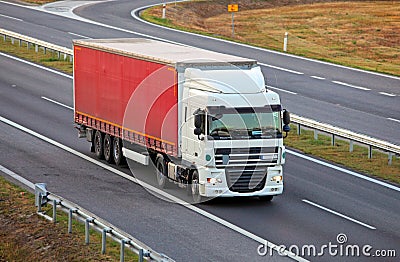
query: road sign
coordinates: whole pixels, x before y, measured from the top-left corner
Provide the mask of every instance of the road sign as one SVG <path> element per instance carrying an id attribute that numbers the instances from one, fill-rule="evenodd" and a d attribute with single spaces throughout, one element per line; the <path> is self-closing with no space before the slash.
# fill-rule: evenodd
<path id="1" fill-rule="evenodd" d="M 228 12 L 238 12 L 238 4 L 229 4 L 228 7 Z"/>

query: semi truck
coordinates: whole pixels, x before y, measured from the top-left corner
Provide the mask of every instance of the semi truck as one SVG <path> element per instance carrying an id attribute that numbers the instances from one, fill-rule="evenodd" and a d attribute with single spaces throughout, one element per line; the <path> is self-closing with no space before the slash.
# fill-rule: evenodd
<path id="1" fill-rule="evenodd" d="M 157 184 L 161 189 L 173 183 L 187 190 L 195 202 L 199 202 L 204 198 L 253 196 L 268 201 L 283 192 L 283 165 L 285 161 L 285 148 L 283 140 L 289 130 L 290 114 L 282 108 L 278 94 L 266 88 L 265 80 L 257 61 L 237 56 L 219 53 L 188 46 L 140 38 L 120 39 L 89 39 L 73 41 L 74 65 L 74 121 L 80 138 L 86 138 L 96 156 L 110 163 L 121 165 L 128 159 L 145 165 L 154 164 Z"/>

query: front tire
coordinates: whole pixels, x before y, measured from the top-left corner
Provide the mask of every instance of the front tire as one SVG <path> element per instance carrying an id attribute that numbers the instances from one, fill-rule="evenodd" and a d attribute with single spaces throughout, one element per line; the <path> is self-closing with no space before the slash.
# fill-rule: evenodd
<path id="1" fill-rule="evenodd" d="M 98 159 L 104 159 L 104 148 L 103 150 L 104 141 L 103 143 L 104 138 L 102 133 L 101 132 L 97 130 L 94 137 L 94 148 L 95 154 Z"/>
<path id="2" fill-rule="evenodd" d="M 200 194 L 199 190 L 200 186 L 199 179 L 198 171 L 196 169 L 192 174 L 191 185 L 190 183 L 192 198 L 193 198 L 193 202 L 197 204 L 198 203 L 202 202 L 203 197 Z"/>
<path id="3" fill-rule="evenodd" d="M 168 179 L 166 175 L 166 170 L 164 158 L 162 155 L 158 155 L 156 159 L 156 175 L 157 183 L 159 188 L 164 189 L 167 187 Z"/>

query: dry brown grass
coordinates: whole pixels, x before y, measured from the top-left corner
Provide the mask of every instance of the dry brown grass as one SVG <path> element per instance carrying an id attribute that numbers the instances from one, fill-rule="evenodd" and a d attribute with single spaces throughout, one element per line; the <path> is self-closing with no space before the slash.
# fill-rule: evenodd
<path id="1" fill-rule="evenodd" d="M 92 230 L 90 237 L 91 242 L 89 245 L 85 245 L 84 229 L 84 225 L 75 221 L 73 222 L 73 234 L 67 234 L 67 215 L 61 211 L 58 212 L 57 220 L 58 222 L 54 224 L 37 215 L 34 203 L 34 196 L 18 187 L 13 185 L 0 176 L 0 261 L 64 261 L 119 261 L 119 245 L 107 238 L 107 255 L 100 255 L 101 241 L 101 235 Z M 125 254 L 127 261 L 137 261 L 137 256 L 132 252 L 127 250 Z M 49 206 L 43 209 L 52 209 Z"/>
<path id="2" fill-rule="evenodd" d="M 283 1 L 249 1 L 241 0 L 239 4 L 239 12 L 235 14 L 235 40 L 253 44 L 259 46 L 277 50 L 282 50 L 284 32 L 289 32 L 289 40 L 288 51 L 294 54 L 385 73 L 400 75 L 400 1 L 363 1 L 347 2 L 291 0 Z M 161 8 L 157 7 L 145 12 L 144 17 L 156 22 L 225 37 L 231 37 L 231 16 L 226 10 L 226 4 L 230 1 L 205 1 L 185 3 L 176 5 L 172 4 L 167 7 L 167 20 L 156 19 L 161 17 Z M 311 3 L 309 2 L 325 2 L 323 3 Z"/>
<path id="3" fill-rule="evenodd" d="M 24 1 L 20 0 L 19 2 L 24 2 L 37 5 L 41 5 L 46 4 L 52 2 L 56 2 L 56 0 L 22 0 Z"/>

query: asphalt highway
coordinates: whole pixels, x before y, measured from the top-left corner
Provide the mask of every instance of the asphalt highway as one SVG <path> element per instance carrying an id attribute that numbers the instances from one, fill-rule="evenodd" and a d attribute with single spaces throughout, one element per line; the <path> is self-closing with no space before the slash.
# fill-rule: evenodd
<path id="1" fill-rule="evenodd" d="M 85 208 L 106 219 L 159 251 L 180 261 L 221 261 L 266 260 L 271 258 L 257 255 L 258 243 L 186 208 L 160 199 L 137 185 L 110 172 L 1 122 L 0 163 L 11 170 L 32 181 L 48 183 L 49 190 L 78 203 Z M 201 210 L 206 211 L 249 232 L 278 245 L 292 246 L 315 245 L 318 250 L 329 243 L 338 244 L 336 239 L 339 234 L 346 234 L 349 245 L 370 245 L 375 249 L 396 250 L 400 244 L 400 208 L 398 204 L 400 196 L 397 186 L 393 189 L 365 180 L 289 153 L 285 170 L 285 193 L 267 204 L 255 199 L 218 199 L 198 206 Z M 89 151 L 89 145 L 83 140 L 78 139 L 72 121 L 72 81 L 69 77 L 46 71 L 1 55 L 0 74 L 0 115 L 5 118 L 89 156 L 94 157 Z M 149 184 L 154 183 L 153 170 L 137 165 L 132 165 L 133 174 L 147 175 Z M 332 257 L 326 251 L 323 256 L 306 256 L 309 260 L 332 261 Z M 345 257 L 346 261 L 359 260 L 376 262 L 376 258 L 358 257 Z M 173 187 L 166 191 L 172 194 L 183 191 Z M 129 169 L 120 169 L 129 175 Z M 275 254 L 272 259 L 282 259 Z M 384 261 L 396 261 L 393 257 Z"/>
<path id="2" fill-rule="evenodd" d="M 270 89 L 279 93 L 285 107 L 296 114 L 395 143 L 400 144 L 400 137 L 398 129 L 400 124 L 400 109 L 399 105 L 400 93 L 400 78 L 396 77 L 347 68 L 261 49 L 184 33 L 149 25 L 132 17 L 131 11 L 156 2 L 157 1 L 128 1 L 124 0 L 92 4 L 75 9 L 75 13 L 98 24 L 95 24 L 59 16 L 1 2 L 0 22 L 3 28 L 11 30 L 70 48 L 72 39 L 81 38 L 146 37 L 153 37 L 217 51 L 257 59 L 261 65 Z M 58 3 L 58 9 L 51 5 L 44 9 L 65 15 L 68 5 L 63 3 Z"/>
<path id="3" fill-rule="evenodd" d="M 142 187 L 109 171 L 0 121 L 0 164 L 34 182 L 47 182 L 49 190 L 75 202 L 131 234 L 157 250 L 179 261 L 263 261 L 286 260 L 275 253 L 274 257 L 257 255 L 259 243 L 248 237 L 246 233 L 235 231 L 186 207 L 162 200 Z M 372 246 L 372 252 L 381 249 L 400 251 L 400 196 L 398 187 L 382 186 L 368 178 L 360 178 L 327 165 L 317 163 L 297 154 L 289 154 L 285 168 L 285 193 L 267 204 L 254 199 L 217 199 L 197 207 L 252 234 L 278 245 L 295 246 L 314 245 L 319 251 L 325 245 L 340 244 L 337 238 L 339 234 L 345 234 L 347 239 L 342 245 Z M 268 78 L 268 84 L 286 91 L 279 91 L 286 107 L 297 114 L 349 128 L 357 127 L 357 131 L 395 142 L 400 140 L 396 127 L 400 124 L 387 118 L 395 119 L 399 115 L 398 98 L 398 79 L 328 65 L 217 41 L 154 28 L 136 21 L 130 15 L 130 10 L 152 1 L 119 1 L 94 5 L 76 10 L 79 14 L 88 18 L 145 34 L 150 34 L 180 42 L 219 51 L 239 53 L 243 56 L 262 58 L 261 63 L 276 67 L 265 66 L 264 70 Z M 88 144 L 77 137 L 72 118 L 72 79 L 68 76 L 53 73 L 1 55 L 0 60 L 0 116 L 7 119 L 91 157 Z M 111 37 L 133 37 L 132 33 L 74 20 L 0 2 L 0 21 L 1 27 L 68 47 L 77 35 L 100 38 Z M 304 255 L 307 259 L 321 261 L 397 261 L 397 258 L 385 258 L 330 255 L 325 248 L 322 256 Z M 149 184 L 154 183 L 153 170 L 137 165 L 132 165 L 133 175 L 144 177 Z M 365 90 L 331 82 L 333 81 L 370 89 Z M 173 187 L 166 192 L 173 194 L 180 191 Z M 290 69 L 304 74 L 289 72 L 275 67 Z M 378 92 L 388 92 L 397 96 L 382 95 Z M 129 168 L 118 169 L 129 175 Z M 316 73 L 325 79 L 312 78 Z"/>

